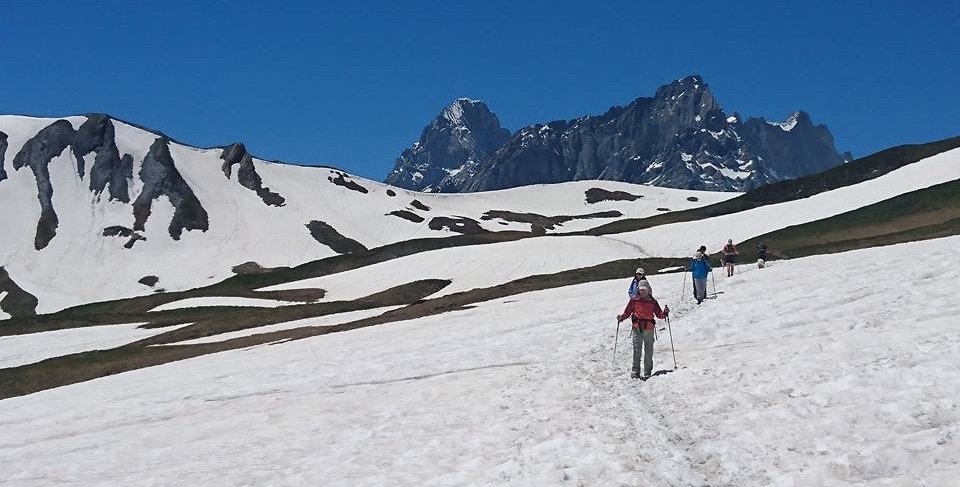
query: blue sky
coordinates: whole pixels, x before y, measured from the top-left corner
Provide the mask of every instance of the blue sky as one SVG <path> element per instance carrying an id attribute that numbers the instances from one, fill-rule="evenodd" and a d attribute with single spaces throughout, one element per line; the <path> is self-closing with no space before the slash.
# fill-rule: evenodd
<path id="1" fill-rule="evenodd" d="M 460 95 L 485 100 L 510 130 L 532 123 L 599 113 L 640 96 L 650 96 L 659 85 L 689 74 L 702 74 L 726 110 L 781 120 L 798 108 L 830 127 L 840 148 L 859 156 L 900 143 L 923 142 L 960 134 L 958 2 L 848 1 L 769 2 L 631 1 L 616 2 L 508 1 L 461 2 L 446 1 L 286 2 L 203 1 L 125 2 L 10 1 L 4 4 L 0 46 L 0 112 L 55 115 L 103 111 L 163 131 L 184 142 L 204 146 L 242 141 L 258 156 L 292 162 L 333 164 L 367 177 L 382 179 L 403 147 L 410 145 L 441 108 Z"/>

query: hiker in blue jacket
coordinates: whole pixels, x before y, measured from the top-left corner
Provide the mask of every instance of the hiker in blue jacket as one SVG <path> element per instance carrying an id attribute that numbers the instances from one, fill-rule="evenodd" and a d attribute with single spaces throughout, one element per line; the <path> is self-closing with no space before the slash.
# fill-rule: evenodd
<path id="1" fill-rule="evenodd" d="M 706 297 L 707 287 L 707 280 L 708 274 L 713 271 L 705 252 L 705 248 L 701 247 L 702 250 L 698 250 L 690 264 L 689 269 L 692 275 L 693 280 L 694 294 L 697 304 L 701 304 Z"/>
<path id="2" fill-rule="evenodd" d="M 647 288 L 650 289 L 650 294 L 652 297 L 652 288 L 647 280 L 645 276 L 645 272 L 643 268 L 637 268 L 633 279 L 630 285 L 628 290 L 628 294 L 631 299 L 636 298 L 638 294 L 638 289 L 641 283 L 642 282 L 646 283 Z"/>

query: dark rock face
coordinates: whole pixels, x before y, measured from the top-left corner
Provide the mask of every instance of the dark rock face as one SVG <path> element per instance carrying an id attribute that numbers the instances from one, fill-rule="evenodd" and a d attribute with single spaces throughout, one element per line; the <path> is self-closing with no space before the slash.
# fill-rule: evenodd
<path id="1" fill-rule="evenodd" d="M 824 125 L 814 125 L 806 112 L 798 111 L 793 114 L 784 122 L 771 123 L 762 118 L 749 118 L 738 132 L 756 156 L 762 168 L 757 183 L 771 182 L 823 171 L 849 160 L 849 152 L 842 156 L 837 155 L 832 135 Z"/>
<path id="2" fill-rule="evenodd" d="M 253 261 L 248 261 L 232 267 L 232 271 L 236 274 L 264 274 L 272 272 L 279 268 L 270 268 L 264 267 Z"/>
<path id="3" fill-rule="evenodd" d="M 415 199 L 411 202 L 410 206 L 416 209 L 418 209 L 422 211 L 430 211 L 431 208 L 423 203 L 416 199 Z"/>
<path id="4" fill-rule="evenodd" d="M 336 252 L 342 254 L 363 252 L 368 249 L 362 244 L 341 234 L 330 225 L 322 221 L 315 220 L 305 224 L 312 237 L 319 242 L 329 247 Z"/>
<path id="5" fill-rule="evenodd" d="M 145 240 L 147 238 L 132 229 L 122 226 L 110 226 L 103 229 L 103 236 L 108 237 L 127 237 L 128 239 L 124 246 L 127 249 L 131 249 L 137 241 Z"/>
<path id="6" fill-rule="evenodd" d="M 395 167 L 385 181 L 389 184 L 409 189 L 425 191 L 456 191 L 460 183 L 474 173 L 479 162 L 510 140 L 510 132 L 501 127 L 498 119 L 483 102 L 461 98 L 449 105 L 424 129 L 418 141 L 411 147 L 405 150 L 396 161 Z"/>
<path id="7" fill-rule="evenodd" d="M 138 283 L 142 284 L 149 287 L 153 287 L 159 282 L 159 278 L 157 276 L 149 275 L 145 276 L 138 280 Z"/>
<path id="8" fill-rule="evenodd" d="M 588 204 L 595 204 L 604 201 L 635 201 L 644 197 L 641 195 L 637 195 L 623 191 L 610 191 L 599 188 L 590 188 L 585 193 L 585 199 Z"/>
<path id="9" fill-rule="evenodd" d="M 531 232 L 540 235 L 545 234 L 547 230 L 554 230 L 556 227 L 573 220 L 605 218 L 617 218 L 623 216 L 621 212 L 614 210 L 578 215 L 566 215 L 546 216 L 534 213 L 520 213 L 502 210 L 488 210 L 481 218 L 481 220 L 503 220 L 499 223 L 509 222 L 526 223 L 531 224 Z"/>
<path id="10" fill-rule="evenodd" d="M 428 228 L 439 231 L 446 229 L 450 231 L 465 234 L 478 234 L 488 232 L 475 220 L 465 217 L 448 217 L 443 216 L 432 218 L 428 224 Z"/>
<path id="11" fill-rule="evenodd" d="M 38 197 L 41 208 L 41 213 L 37 226 L 35 238 L 35 249 L 40 250 L 45 248 L 56 234 L 59 221 L 52 204 L 53 189 L 50 178 L 48 165 L 53 158 L 59 155 L 71 144 L 74 134 L 74 130 L 71 124 L 65 120 L 59 120 L 39 131 L 36 135 L 26 142 L 14 159 L 13 166 L 16 170 L 29 165 L 35 176 L 38 188 Z"/>
<path id="12" fill-rule="evenodd" d="M 7 174 L 4 168 L 5 155 L 8 144 L 7 139 L 8 135 L 0 130 L 0 182 L 7 178 Z"/>
<path id="13" fill-rule="evenodd" d="M 169 140 L 164 137 L 159 137 L 153 143 L 143 161 L 139 176 L 144 185 L 142 192 L 133 203 L 134 223 L 134 230 L 143 231 L 151 210 L 153 200 L 165 195 L 176 210 L 169 226 L 169 233 L 174 240 L 179 240 L 184 230 L 208 230 L 209 225 L 207 212 L 176 168 L 169 150 Z"/>
<path id="14" fill-rule="evenodd" d="M 472 161 L 461 170 L 429 185 L 410 184 L 410 178 L 399 177 L 406 168 L 414 168 L 421 175 L 431 174 L 434 166 L 445 169 L 453 163 L 447 161 L 430 163 L 439 157 L 417 159 L 416 164 L 408 163 L 408 152 L 421 147 L 423 140 L 403 154 L 386 182 L 409 188 L 444 191 L 485 191 L 525 185 L 592 179 L 614 180 L 679 188 L 732 191 L 742 191 L 774 181 L 794 178 L 835 166 L 843 162 L 826 127 L 813 125 L 806 113 L 799 112 L 785 122 L 772 124 L 760 119 L 751 119 L 744 123 L 738 114 L 727 115 L 700 76 L 691 76 L 660 87 L 653 98 L 639 98 L 625 106 L 612 108 L 602 115 L 533 125 L 521 129 L 495 151 Z M 436 121 L 425 129 L 424 134 L 432 133 Z"/>
<path id="15" fill-rule="evenodd" d="M 425 218 L 410 211 L 406 210 L 396 210 L 386 214 L 405 219 L 414 223 L 422 223 L 425 219 Z"/>
<path id="16" fill-rule="evenodd" d="M 83 157 L 91 152 L 96 152 L 96 156 L 90 172 L 89 189 L 99 196 L 109 184 L 109 199 L 129 203 L 130 199 L 128 181 L 132 179 L 133 158 L 128 153 L 121 156 L 115 140 L 115 128 L 113 122 L 108 116 L 101 114 L 96 114 L 89 116 L 76 132 L 72 144 L 73 151 L 77 160 L 79 171 L 82 178 L 84 171 L 84 161 Z"/>
<path id="17" fill-rule="evenodd" d="M 328 177 L 329 181 L 334 184 L 363 194 L 368 194 L 369 190 L 352 180 L 346 173 L 335 171 L 336 177 Z"/>
<path id="18" fill-rule="evenodd" d="M 256 192 L 266 205 L 279 207 L 285 205 L 285 199 L 277 193 L 271 192 L 269 188 L 263 186 L 261 178 L 254 165 L 252 155 L 247 151 L 242 143 L 236 143 L 223 150 L 220 158 L 223 160 L 222 169 L 228 180 L 231 176 L 232 166 L 239 165 L 237 173 L 238 182 L 243 186 Z"/>
<path id="19" fill-rule="evenodd" d="M 36 308 L 38 304 L 38 299 L 34 296 L 17 285 L 6 270 L 0 266 L 0 292 L 5 292 L 7 293 L 0 302 L 0 308 L 14 318 L 31 317 L 36 315 Z"/>
<path id="20" fill-rule="evenodd" d="M 130 237 L 134 233 L 133 229 L 127 227 L 121 226 L 111 226 L 104 228 L 103 233 L 102 231 L 103 236 L 112 237 L 117 236 L 126 237 Z"/>

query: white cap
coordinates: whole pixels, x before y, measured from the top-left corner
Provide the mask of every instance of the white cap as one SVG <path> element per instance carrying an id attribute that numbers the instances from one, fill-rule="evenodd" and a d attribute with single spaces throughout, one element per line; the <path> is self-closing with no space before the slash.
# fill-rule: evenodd
<path id="1" fill-rule="evenodd" d="M 645 272 L 643 268 L 642 267 L 638 267 L 636 270 L 635 274 L 645 274 Z"/>

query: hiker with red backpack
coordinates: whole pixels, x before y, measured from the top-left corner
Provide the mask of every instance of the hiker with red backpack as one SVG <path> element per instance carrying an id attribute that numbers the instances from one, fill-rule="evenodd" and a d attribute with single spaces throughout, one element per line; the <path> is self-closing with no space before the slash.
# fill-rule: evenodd
<path id="1" fill-rule="evenodd" d="M 653 369 L 653 350 L 656 325 L 655 318 L 666 319 L 669 314 L 669 306 L 661 307 L 658 301 L 652 297 L 650 285 L 646 280 L 638 281 L 636 296 L 632 296 L 622 314 L 617 316 L 618 324 L 628 318 L 632 320 L 633 364 L 631 378 L 637 378 L 645 380 L 651 376 Z"/>
<path id="2" fill-rule="evenodd" d="M 724 266 L 727 268 L 727 277 L 731 277 L 734 275 L 736 260 L 738 253 L 732 239 L 728 239 L 727 244 L 723 248 L 722 253 Z"/>

